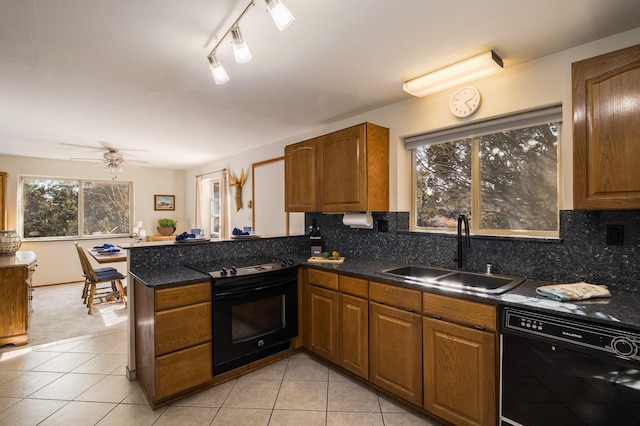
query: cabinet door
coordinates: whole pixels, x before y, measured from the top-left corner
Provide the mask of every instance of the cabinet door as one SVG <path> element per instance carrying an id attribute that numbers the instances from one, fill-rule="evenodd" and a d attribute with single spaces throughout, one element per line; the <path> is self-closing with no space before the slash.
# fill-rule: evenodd
<path id="1" fill-rule="evenodd" d="M 370 322 L 370 381 L 375 384 L 416 405 L 422 405 L 422 321 L 419 315 L 376 303 L 370 302 L 369 318 Z"/>
<path id="2" fill-rule="evenodd" d="M 340 309 L 338 333 L 339 335 L 339 355 L 338 364 L 344 368 L 366 379 L 369 377 L 369 366 L 368 357 L 369 353 L 368 332 L 368 301 L 360 298 L 351 296 L 344 294 L 340 294 Z"/>
<path id="3" fill-rule="evenodd" d="M 21 345 L 27 343 L 27 338 L 26 334 L 29 303 L 28 301 L 29 293 L 27 278 L 27 267 L 8 267 L 0 269 L 0 344 L 13 343 L 17 345 Z"/>
<path id="4" fill-rule="evenodd" d="M 209 382 L 212 377 L 212 343 L 207 343 L 157 357 L 155 363 L 156 385 L 154 402 L 170 397 L 174 396 L 181 392 Z"/>
<path id="5" fill-rule="evenodd" d="M 337 292 L 309 285 L 309 350 L 332 362 L 337 363 L 338 355 L 338 337 L 337 333 L 338 325 L 338 294 Z"/>
<path id="6" fill-rule="evenodd" d="M 360 125 L 326 135 L 320 138 L 320 163 L 322 211 L 332 212 L 353 211 L 367 211 L 367 171 L 366 134 L 364 125 Z"/>
<path id="7" fill-rule="evenodd" d="M 496 414 L 497 401 L 495 389 L 496 377 L 495 338 L 494 334 L 430 318 L 424 318 L 423 328 L 424 332 L 424 408 L 429 411 L 457 425 L 495 425 L 497 421 Z"/>
<path id="8" fill-rule="evenodd" d="M 312 212 L 319 211 L 318 192 L 317 187 L 319 178 L 317 171 L 317 139 L 310 140 L 291 145 L 285 147 L 285 211 L 290 212 Z"/>
<path id="9" fill-rule="evenodd" d="M 640 69 L 640 45 L 632 47 L 571 64 L 572 65 L 573 100 L 574 176 L 574 209 L 640 209 L 640 181 L 636 172 L 640 169 L 640 125 L 638 121 L 640 112 Z"/>

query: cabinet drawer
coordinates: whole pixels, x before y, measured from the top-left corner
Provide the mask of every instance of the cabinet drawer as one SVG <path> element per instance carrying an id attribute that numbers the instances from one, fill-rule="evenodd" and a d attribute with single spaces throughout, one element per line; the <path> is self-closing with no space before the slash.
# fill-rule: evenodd
<path id="1" fill-rule="evenodd" d="M 155 310 L 157 311 L 165 309 L 169 309 L 192 304 L 211 301 L 211 282 L 202 282 L 204 283 L 199 283 L 168 288 L 157 289 L 155 295 Z"/>
<path id="2" fill-rule="evenodd" d="M 197 346 L 162 356 L 156 358 L 156 401 L 178 394 L 178 393 L 208 382 L 212 379 L 212 345 L 210 342 L 205 344 Z"/>
<path id="3" fill-rule="evenodd" d="M 421 292 L 417 290 L 409 289 L 376 282 L 369 282 L 369 299 L 383 304 L 397 307 L 414 312 L 421 312 Z"/>
<path id="4" fill-rule="evenodd" d="M 156 348 L 156 356 L 161 355 L 209 341 L 212 339 L 212 319 L 211 302 L 205 302 L 200 304 L 161 311 L 155 314 L 156 328 L 155 344 Z"/>
<path id="5" fill-rule="evenodd" d="M 315 269 L 308 269 L 307 279 L 309 283 L 319 286 L 335 290 L 339 289 L 338 288 L 338 275 L 334 273 L 319 270 Z"/>
<path id="6" fill-rule="evenodd" d="M 341 292 L 365 298 L 368 298 L 368 281 L 363 279 L 347 276 L 341 275 L 339 278 L 339 286 Z"/>
<path id="7" fill-rule="evenodd" d="M 496 315 L 496 306 L 464 300 L 427 293 L 423 293 L 423 314 L 430 315 L 440 318 L 489 330 L 496 330 L 497 324 Z"/>

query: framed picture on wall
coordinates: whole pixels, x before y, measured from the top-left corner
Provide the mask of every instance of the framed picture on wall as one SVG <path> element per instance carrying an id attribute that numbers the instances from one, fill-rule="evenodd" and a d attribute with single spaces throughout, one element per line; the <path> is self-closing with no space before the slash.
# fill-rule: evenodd
<path id="1" fill-rule="evenodd" d="M 159 195 L 155 194 L 154 197 L 154 210 L 175 210 L 175 195 Z"/>

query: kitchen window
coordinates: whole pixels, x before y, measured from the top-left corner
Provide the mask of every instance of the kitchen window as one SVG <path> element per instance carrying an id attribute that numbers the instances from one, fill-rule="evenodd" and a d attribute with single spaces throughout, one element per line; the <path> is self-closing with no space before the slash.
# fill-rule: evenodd
<path id="1" fill-rule="evenodd" d="M 42 177 L 20 176 L 18 227 L 23 238 L 27 239 L 42 238 L 53 238 L 57 239 L 86 237 L 103 235 L 116 236 L 129 236 L 131 227 L 132 195 L 132 183 L 128 182 L 96 181 L 86 180 Z"/>
<path id="2" fill-rule="evenodd" d="M 413 151 L 413 190 L 412 229 L 418 231 L 455 231 L 458 216 L 463 213 L 469 217 L 472 233 L 488 235 L 548 237 L 558 237 L 558 147 L 561 124 L 561 107 L 557 106 L 503 117 L 496 119 L 438 131 L 405 139 L 405 146 Z"/>

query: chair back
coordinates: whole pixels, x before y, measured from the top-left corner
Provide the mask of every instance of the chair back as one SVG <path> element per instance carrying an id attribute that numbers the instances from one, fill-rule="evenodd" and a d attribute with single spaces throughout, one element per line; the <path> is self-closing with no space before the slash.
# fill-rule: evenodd
<path id="1" fill-rule="evenodd" d="M 77 249 L 78 254 L 82 268 L 84 276 L 89 280 L 93 282 L 97 282 L 98 278 L 87 256 L 83 247 L 76 242 L 74 242 Z"/>

